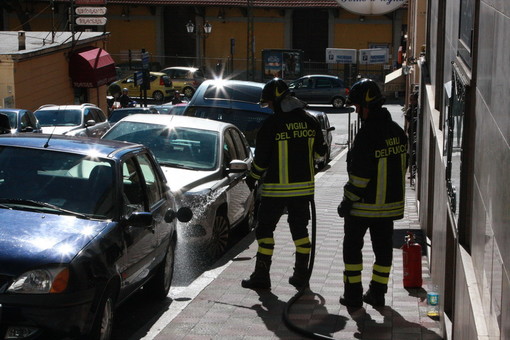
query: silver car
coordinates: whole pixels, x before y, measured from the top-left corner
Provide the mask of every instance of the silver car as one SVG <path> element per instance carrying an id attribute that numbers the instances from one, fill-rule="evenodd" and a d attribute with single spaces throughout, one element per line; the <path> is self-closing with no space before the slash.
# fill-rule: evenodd
<path id="1" fill-rule="evenodd" d="M 168 115 L 137 114 L 129 116 L 116 123 L 102 138 L 144 144 L 152 150 L 164 173 L 171 191 L 175 194 L 178 204 L 190 207 L 193 212 L 193 219 L 189 222 L 179 224 L 179 232 L 194 249 L 198 249 L 210 259 L 215 259 L 224 253 L 228 245 L 232 228 L 240 226 L 250 230 L 254 222 L 255 200 L 245 181 L 247 171 L 251 166 L 253 157 L 248 142 L 240 130 L 232 124 L 202 118 Z"/>
<path id="2" fill-rule="evenodd" d="M 346 98 L 348 94 L 349 90 L 341 79 L 335 76 L 327 75 L 308 75 L 291 82 L 289 85 L 289 89 L 300 99 L 310 104 L 331 104 L 335 108 L 340 108 L 344 107 Z"/>
<path id="3" fill-rule="evenodd" d="M 86 137 L 94 137 L 99 138 L 111 127 L 105 114 L 100 108 L 93 104 L 86 103 L 79 105 L 54 105 L 50 104 L 41 106 L 34 113 L 38 120 L 42 128 L 42 133 Z"/>

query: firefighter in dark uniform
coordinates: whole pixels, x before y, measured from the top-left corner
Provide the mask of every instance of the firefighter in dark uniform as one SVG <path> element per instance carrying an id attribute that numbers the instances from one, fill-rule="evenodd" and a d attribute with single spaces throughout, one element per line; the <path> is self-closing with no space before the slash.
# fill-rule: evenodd
<path id="1" fill-rule="evenodd" d="M 311 247 L 307 226 L 310 218 L 309 205 L 314 195 L 314 157 L 324 157 L 327 149 L 318 120 L 304 110 L 306 104 L 291 94 L 284 80 L 276 78 L 266 83 L 261 95 L 261 105 L 270 107 L 275 113 L 265 120 L 257 135 L 254 161 L 247 182 L 251 189 L 255 188 L 257 182 L 261 179 L 261 200 L 258 212 L 258 224 L 255 232 L 258 246 L 255 269 L 249 278 L 242 280 L 242 287 L 254 289 L 269 289 L 271 285 L 269 272 L 275 243 L 273 236 L 277 223 L 287 208 L 288 221 L 296 252 L 294 271 L 288 282 L 298 288 L 308 286 L 308 265 Z"/>
<path id="2" fill-rule="evenodd" d="M 344 262 L 344 294 L 339 303 L 349 307 L 362 307 L 363 301 L 374 306 L 384 306 L 392 261 L 393 246 L 392 242 L 393 228 L 393 221 L 403 218 L 404 211 L 405 179 L 407 164 L 407 137 L 402 128 L 393 121 L 388 110 L 382 107 L 384 99 L 378 86 L 372 79 L 362 79 L 353 85 L 347 99 L 347 105 L 354 105 L 362 123 L 347 157 L 348 180 L 344 187 L 343 199 L 338 208 L 338 215 L 344 218 L 343 258 Z M 368 228 L 376 261 L 372 268 L 372 275 L 368 291 L 363 296 L 362 277 L 363 261 L 362 257 L 363 239 Z"/>

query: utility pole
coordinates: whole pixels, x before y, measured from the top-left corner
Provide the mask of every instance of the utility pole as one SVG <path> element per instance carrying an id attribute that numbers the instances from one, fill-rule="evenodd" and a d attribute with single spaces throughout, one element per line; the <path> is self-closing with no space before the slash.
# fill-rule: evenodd
<path id="1" fill-rule="evenodd" d="M 72 45 L 74 48 L 75 40 L 75 12 L 74 14 L 75 8 L 75 0 L 71 0 L 70 2 L 69 15 L 69 30 L 71 31 L 72 41 Z"/>
<path id="2" fill-rule="evenodd" d="M 254 29 L 253 6 L 253 0 L 247 0 L 247 80 L 255 80 L 254 74 L 255 72 L 255 64 L 254 47 L 255 43 L 254 38 Z"/>

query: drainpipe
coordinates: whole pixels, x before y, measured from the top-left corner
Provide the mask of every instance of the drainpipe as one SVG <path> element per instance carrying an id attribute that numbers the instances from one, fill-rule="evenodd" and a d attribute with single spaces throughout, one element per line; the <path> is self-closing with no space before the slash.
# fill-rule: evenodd
<path id="1" fill-rule="evenodd" d="M 25 50 L 26 48 L 26 39 L 25 32 L 23 31 L 19 31 L 18 34 L 18 50 Z"/>

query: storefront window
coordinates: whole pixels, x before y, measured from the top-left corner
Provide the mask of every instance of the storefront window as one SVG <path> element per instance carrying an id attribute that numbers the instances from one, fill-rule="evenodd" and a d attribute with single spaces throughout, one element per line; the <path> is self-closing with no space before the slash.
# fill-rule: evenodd
<path id="1" fill-rule="evenodd" d="M 475 0 L 461 0 L 460 16 L 459 39 L 459 55 L 467 65 L 471 68 L 472 62 L 472 55 L 474 26 L 475 12 Z"/>
<path id="2" fill-rule="evenodd" d="M 450 207 L 454 216 L 458 219 L 459 201 L 458 197 L 460 192 L 461 176 L 462 142 L 464 120 L 465 100 L 465 96 L 467 89 L 467 81 L 461 75 L 454 64 L 452 75 L 450 104 L 447 117 L 445 123 L 446 141 L 445 146 L 446 168 L 446 179 L 447 191 L 450 201 Z"/>

